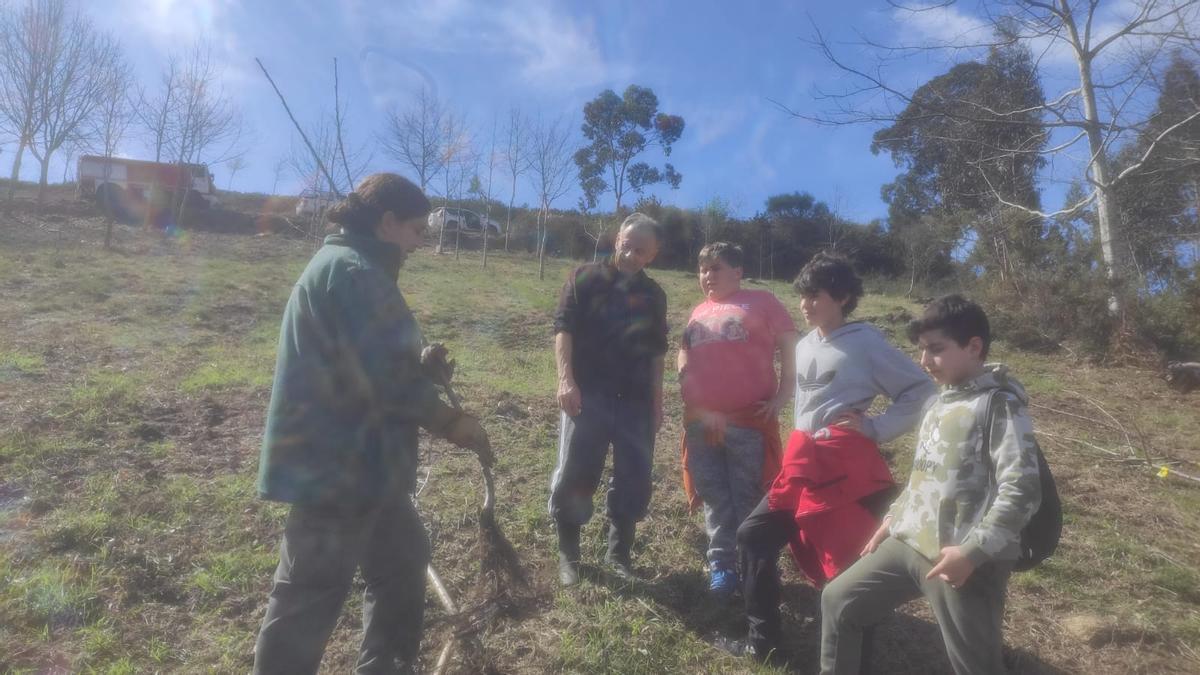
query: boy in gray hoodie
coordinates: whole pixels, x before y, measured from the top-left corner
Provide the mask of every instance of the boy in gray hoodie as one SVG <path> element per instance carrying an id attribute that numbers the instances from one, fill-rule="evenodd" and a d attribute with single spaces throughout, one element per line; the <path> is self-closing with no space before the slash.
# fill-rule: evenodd
<path id="1" fill-rule="evenodd" d="M 915 363 L 869 324 L 847 320 L 864 293 L 862 283 L 845 257 L 822 253 L 814 257 L 799 274 L 793 286 L 801 296 L 801 310 L 808 325 L 814 328 L 796 346 L 795 430 L 820 438 L 827 438 L 829 426 L 857 431 L 863 444 L 872 445 L 888 442 L 916 426 L 925 403 L 937 392 L 934 385 Z M 769 493 L 738 529 L 737 538 L 742 563 L 743 591 L 749 628 L 747 650 L 761 661 L 778 648 L 781 637 L 779 555 L 785 545 L 798 538 L 800 527 L 795 518 L 795 504 L 784 505 L 775 487 L 786 483 L 789 459 L 785 454 L 785 468 Z M 873 494 L 863 506 L 875 515 L 862 533 L 846 532 L 844 536 L 859 537 L 852 545 L 854 553 L 868 538 L 894 493 L 894 489 Z M 887 397 L 892 403 L 880 414 L 868 417 L 867 412 L 877 395 Z"/>
<path id="2" fill-rule="evenodd" d="M 859 673 L 861 633 L 903 603 L 921 596 L 928 598 L 940 628 L 955 673 L 1006 673 L 1001 657 L 1003 608 L 1008 578 L 1020 548 L 1020 533 L 1040 505 L 1041 495 L 1037 454 L 1024 388 L 999 364 L 985 364 L 991 337 L 986 315 L 978 305 L 954 294 L 936 300 L 909 328 L 909 338 L 919 346 L 922 365 L 943 388 L 922 421 L 911 477 L 879 528 L 863 550 L 864 557 L 831 582 L 822 593 L 821 673 Z"/>

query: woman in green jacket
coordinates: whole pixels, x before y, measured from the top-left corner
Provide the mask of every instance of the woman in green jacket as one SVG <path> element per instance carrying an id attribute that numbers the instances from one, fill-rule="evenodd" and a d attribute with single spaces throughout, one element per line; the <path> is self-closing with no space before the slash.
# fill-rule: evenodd
<path id="1" fill-rule="evenodd" d="M 429 542 L 411 498 L 418 460 L 418 429 L 422 427 L 491 461 L 487 435 L 477 420 L 444 404 L 420 365 L 422 335 L 396 284 L 401 263 L 421 243 L 431 205 L 418 187 L 396 174 L 380 173 L 366 178 L 355 191 L 328 211 L 328 220 L 341 230 L 327 237 L 294 286 L 283 317 L 273 385 L 260 461 L 258 488 L 261 498 L 291 503 L 268 607 L 255 649 L 255 673 L 315 673 L 357 569 L 361 569 L 366 585 L 363 602 L 363 637 L 356 673 L 405 672 L 415 666 L 423 618 L 425 570 L 429 560 Z"/>

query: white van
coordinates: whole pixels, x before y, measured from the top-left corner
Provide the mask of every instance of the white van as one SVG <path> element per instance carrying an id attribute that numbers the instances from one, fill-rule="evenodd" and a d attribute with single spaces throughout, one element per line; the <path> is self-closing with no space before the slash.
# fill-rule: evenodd
<path id="1" fill-rule="evenodd" d="M 295 210 L 296 216 L 313 215 L 320 215 L 330 206 L 339 199 L 331 193 L 312 189 L 304 189 L 300 195 Z"/>
<path id="2" fill-rule="evenodd" d="M 453 231 L 461 227 L 462 231 L 473 232 L 482 232 L 484 220 L 493 235 L 499 235 L 502 231 L 499 223 L 467 209 L 452 207 L 438 207 L 431 212 L 428 218 L 428 225 L 431 231 L 439 231 L 444 227 L 446 231 Z"/>

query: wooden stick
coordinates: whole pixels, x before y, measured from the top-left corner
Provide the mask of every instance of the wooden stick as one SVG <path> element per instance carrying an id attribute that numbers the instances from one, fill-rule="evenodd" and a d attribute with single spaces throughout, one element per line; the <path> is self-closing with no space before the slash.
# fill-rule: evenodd
<path id="1" fill-rule="evenodd" d="M 342 196 L 336 185 L 334 180 L 303 130 L 292 113 L 284 97 L 267 70 L 259 58 L 255 57 L 255 60 L 273 88 L 280 100 L 287 114 L 300 135 L 303 141 L 312 154 L 321 172 L 325 177 L 329 183 L 331 191 L 335 196 L 341 198 Z"/>
<path id="2" fill-rule="evenodd" d="M 1084 440 L 1044 431 L 1040 431 L 1036 433 L 1041 436 L 1077 443 L 1111 456 L 1125 462 L 1133 461 L 1143 465 L 1143 460 L 1110 450 Z M 1200 483 L 1200 476 L 1195 476 L 1188 473 L 1179 471 L 1168 462 L 1158 463 L 1149 462 L 1145 464 L 1149 468 L 1158 472 L 1165 470 L 1167 476 L 1175 476 L 1187 480 Z"/>
<path id="3" fill-rule="evenodd" d="M 427 566 L 427 578 L 434 590 L 445 611 L 450 614 L 457 614 L 458 610 L 443 582 L 432 566 Z"/>
<path id="4" fill-rule="evenodd" d="M 352 192 L 355 189 L 354 180 L 350 170 L 344 149 L 343 136 L 343 126 L 340 107 L 339 78 L 337 60 L 335 56 L 333 60 L 335 93 L 335 124 L 338 150 L 348 182 L 349 187 Z"/>
<path id="5" fill-rule="evenodd" d="M 427 568 L 427 578 L 434 591 L 446 612 L 452 616 L 458 614 L 458 610 L 442 580 L 430 564 Z M 445 668 L 453 654 L 454 646 L 458 640 L 452 634 L 440 653 L 434 670 L 435 674 L 443 673 Z"/>
<path id="6" fill-rule="evenodd" d="M 1042 436 L 1076 443 L 1088 447 L 1119 459 L 1129 459 L 1129 457 L 1125 454 L 1110 450 L 1081 439 L 1039 430 L 1036 432 L 1038 436 Z"/>
<path id="7" fill-rule="evenodd" d="M 1066 392 L 1082 398 L 1096 408 L 1113 422 L 1125 438 L 1126 444 L 1131 454 L 1136 454 L 1137 449 L 1133 444 L 1130 435 L 1124 426 L 1117 419 L 1095 400 L 1080 393 L 1069 390 L 1065 390 Z"/>
<path id="8" fill-rule="evenodd" d="M 1048 406 L 1036 403 L 1031 401 L 1028 406 L 1041 409 L 1057 414 L 1079 419 L 1093 424 L 1113 428 L 1115 431 L 1120 429 L 1106 422 L 1075 413 L 1058 409 Z"/>

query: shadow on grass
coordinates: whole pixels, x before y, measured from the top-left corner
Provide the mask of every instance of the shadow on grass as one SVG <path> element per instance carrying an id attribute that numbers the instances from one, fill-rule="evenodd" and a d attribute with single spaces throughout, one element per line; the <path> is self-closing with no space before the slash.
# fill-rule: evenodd
<path id="1" fill-rule="evenodd" d="M 596 570 L 588 577 L 595 583 L 605 585 L 616 594 L 625 597 L 644 597 L 673 612 L 689 631 L 705 642 L 716 646 L 722 642 L 744 639 L 747 631 L 742 595 L 720 600 L 709 595 L 705 576 L 697 573 L 675 572 L 647 581 L 627 582 Z M 923 675 L 952 674 L 937 623 L 896 612 L 877 627 L 870 672 L 878 673 Z M 818 670 L 820 643 L 819 590 L 806 584 L 787 583 L 783 590 L 784 640 L 782 646 L 790 661 L 787 672 L 814 673 Z M 1068 672 L 1044 662 L 1031 652 L 1005 646 L 1004 661 L 1009 672 L 1025 674 L 1064 675 Z"/>

